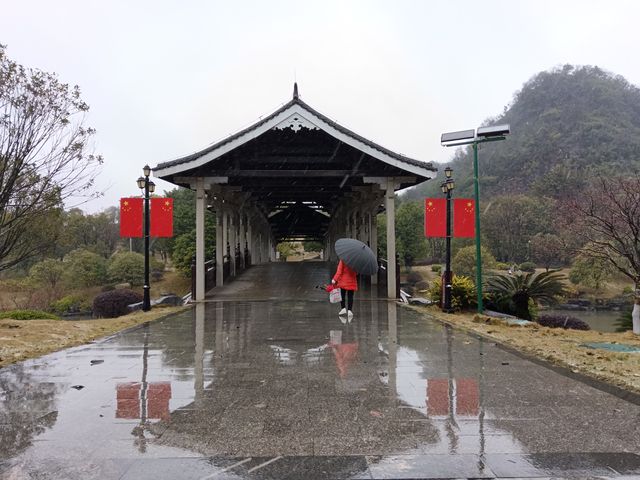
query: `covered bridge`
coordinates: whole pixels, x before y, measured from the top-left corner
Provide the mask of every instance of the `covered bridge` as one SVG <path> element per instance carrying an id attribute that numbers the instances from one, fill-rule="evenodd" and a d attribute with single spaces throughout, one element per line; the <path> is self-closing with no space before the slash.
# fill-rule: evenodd
<path id="1" fill-rule="evenodd" d="M 325 259 L 335 260 L 334 241 L 341 237 L 357 238 L 368 244 L 375 252 L 377 247 L 376 215 L 384 204 L 387 214 L 387 252 L 389 258 L 395 258 L 394 192 L 432 178 L 436 170 L 432 165 L 397 154 L 362 137 L 326 117 L 301 100 L 295 84 L 293 98 L 274 112 L 251 126 L 196 153 L 160 164 L 153 169 L 154 176 L 196 191 L 196 285 L 194 296 L 196 300 L 205 300 L 205 243 L 215 239 L 205 239 L 204 220 L 205 208 L 216 212 L 216 285 L 223 285 L 225 254 L 230 260 L 230 275 L 236 275 L 237 261 L 257 264 L 276 260 L 275 248 L 278 242 L 292 240 L 316 240 L 325 243 Z M 396 296 L 395 262 L 391 261 L 387 270 L 389 298 Z"/>

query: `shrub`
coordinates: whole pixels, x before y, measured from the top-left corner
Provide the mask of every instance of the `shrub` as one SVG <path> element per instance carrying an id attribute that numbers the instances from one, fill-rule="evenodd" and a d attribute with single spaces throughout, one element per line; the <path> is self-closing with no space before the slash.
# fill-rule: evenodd
<path id="1" fill-rule="evenodd" d="M 129 283 L 132 285 L 142 285 L 144 280 L 144 255 L 133 252 L 121 252 L 114 255 L 110 260 L 107 271 L 110 281 L 114 283 Z M 154 272 L 163 270 L 163 264 L 151 257 L 150 262 L 150 270 Z"/>
<path id="2" fill-rule="evenodd" d="M 477 304 L 476 295 L 476 289 L 474 283 L 469 277 L 454 275 L 452 282 L 452 299 L 451 301 L 453 309 L 458 311 L 469 309 Z M 439 303 L 441 302 L 442 283 L 440 278 L 433 280 L 429 289 L 429 295 L 432 301 Z"/>
<path id="3" fill-rule="evenodd" d="M 488 278 L 486 291 L 492 295 L 495 303 L 501 312 L 512 314 L 520 318 L 528 320 L 533 319 L 530 300 L 536 302 L 541 301 L 553 304 L 557 296 L 564 294 L 564 276 L 555 271 L 536 273 L 521 273 L 513 275 L 501 274 Z"/>
<path id="4" fill-rule="evenodd" d="M 414 271 L 412 271 L 407 274 L 407 283 L 414 285 L 419 282 L 423 280 L 423 279 L 422 275 L 418 272 Z"/>
<path id="5" fill-rule="evenodd" d="M 468 246 L 459 249 L 452 261 L 452 270 L 457 274 L 475 279 L 476 273 L 476 246 Z M 481 247 L 482 267 L 483 271 L 486 271 L 495 267 L 496 261 L 491 252 L 483 246 Z"/>
<path id="6" fill-rule="evenodd" d="M 442 266 L 440 265 L 433 265 L 432 264 L 431 269 L 432 272 L 440 274 L 442 271 Z"/>
<path id="7" fill-rule="evenodd" d="M 503 262 L 496 262 L 495 267 L 497 270 L 501 270 L 508 271 L 511 265 L 507 263 Z"/>
<path id="8" fill-rule="evenodd" d="M 523 262 L 523 263 L 519 265 L 519 269 L 524 272 L 529 273 L 534 273 L 536 268 L 536 267 L 535 263 L 531 262 Z"/>
<path id="9" fill-rule="evenodd" d="M 67 254 L 64 259 L 66 284 L 76 288 L 89 287 L 99 285 L 105 282 L 107 276 L 106 261 L 103 257 L 93 252 L 82 249 L 77 249 Z"/>
<path id="10" fill-rule="evenodd" d="M 52 303 L 50 308 L 55 313 L 60 315 L 68 312 L 72 312 L 85 311 L 90 310 L 91 306 L 87 299 L 81 296 L 77 295 L 68 295 Z"/>
<path id="11" fill-rule="evenodd" d="M 415 284 L 415 289 L 418 291 L 424 291 L 429 289 L 429 283 L 426 281 L 420 281 Z"/>
<path id="12" fill-rule="evenodd" d="M 52 319 L 57 320 L 60 318 L 53 314 L 42 311 L 36 310 L 12 310 L 8 311 L 0 312 L 0 319 L 28 320 L 47 319 Z"/>
<path id="13" fill-rule="evenodd" d="M 114 318 L 128 313 L 128 305 L 142 301 L 142 296 L 131 290 L 124 289 L 120 290 L 115 290 L 102 293 L 95 297 L 93 303 L 93 311 L 95 316 L 106 318 Z"/>
<path id="14" fill-rule="evenodd" d="M 536 321 L 541 325 L 552 328 L 576 329 L 579 330 L 591 330 L 588 324 L 582 320 L 577 318 L 566 315 L 559 315 L 540 315 Z"/>

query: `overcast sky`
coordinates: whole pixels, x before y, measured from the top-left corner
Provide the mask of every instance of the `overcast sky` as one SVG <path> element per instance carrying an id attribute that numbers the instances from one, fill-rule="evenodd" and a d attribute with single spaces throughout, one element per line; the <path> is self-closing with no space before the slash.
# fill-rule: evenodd
<path id="1" fill-rule="evenodd" d="M 57 72 L 63 81 L 79 85 L 90 108 L 87 124 L 96 128 L 95 150 L 106 158 L 97 186 L 106 190 L 104 197 L 83 207 L 91 213 L 117 203 L 119 197 L 138 194 L 135 181 L 145 163 L 152 165 L 197 151 L 270 113 L 291 98 L 293 83 L 297 78 L 302 99 L 321 112 L 358 133 L 397 152 L 425 161 L 446 162 L 453 152 L 440 146 L 439 133 L 475 127 L 486 118 L 500 114 L 522 84 L 539 71 L 566 63 L 595 65 L 623 76 L 636 85 L 640 84 L 640 64 L 638 60 L 640 1 L 541 1 L 427 1 L 188 1 L 0 0 L 0 43 L 7 45 L 9 57 L 27 66 Z M 161 190 L 172 188 L 169 183 L 157 182 Z"/>

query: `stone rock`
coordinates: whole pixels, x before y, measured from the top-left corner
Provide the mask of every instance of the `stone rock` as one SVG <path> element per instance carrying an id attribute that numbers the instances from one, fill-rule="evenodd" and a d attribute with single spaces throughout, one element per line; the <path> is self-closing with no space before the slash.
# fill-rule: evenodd
<path id="1" fill-rule="evenodd" d="M 428 305 L 432 305 L 433 303 L 432 301 L 421 297 L 413 297 L 409 300 L 409 304 L 414 305 L 423 305 L 427 306 Z"/>

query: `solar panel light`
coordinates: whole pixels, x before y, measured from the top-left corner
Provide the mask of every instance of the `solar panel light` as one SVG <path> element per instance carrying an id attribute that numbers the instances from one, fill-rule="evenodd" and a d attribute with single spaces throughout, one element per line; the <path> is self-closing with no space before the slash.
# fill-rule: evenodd
<path id="1" fill-rule="evenodd" d="M 474 128 L 469 130 L 466 130 L 454 132 L 444 133 L 441 136 L 441 143 L 446 143 L 472 139 L 475 138 L 475 132 Z"/>
<path id="2" fill-rule="evenodd" d="M 502 125 L 491 126 L 483 127 L 479 127 L 477 130 L 477 136 L 485 138 L 503 136 L 510 134 L 510 128 L 509 124 L 504 124 Z"/>

